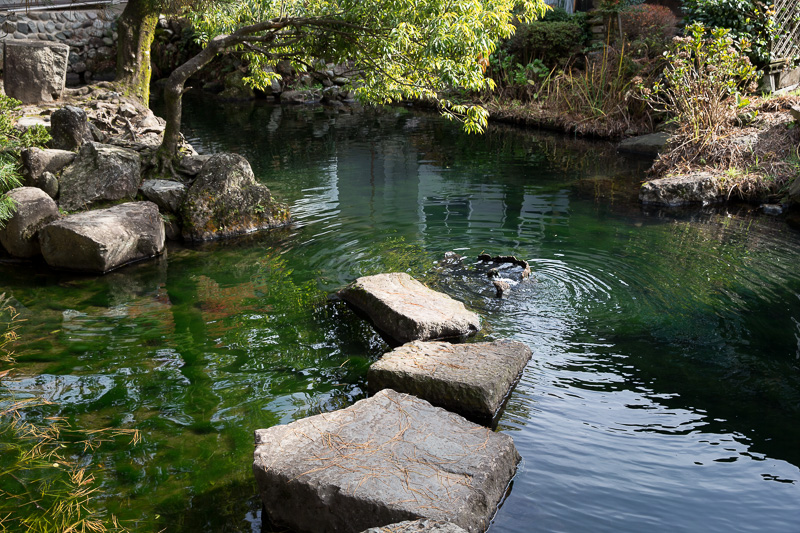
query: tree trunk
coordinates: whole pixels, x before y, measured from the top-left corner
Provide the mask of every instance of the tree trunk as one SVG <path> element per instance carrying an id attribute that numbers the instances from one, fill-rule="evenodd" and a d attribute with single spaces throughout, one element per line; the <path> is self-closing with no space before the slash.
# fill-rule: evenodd
<path id="1" fill-rule="evenodd" d="M 241 28 L 232 34 L 228 35 L 219 35 L 210 40 L 203 50 L 173 71 L 169 77 L 164 89 L 165 117 L 166 123 L 162 143 L 158 150 L 156 155 L 158 171 L 163 173 L 167 171 L 171 172 L 172 162 L 178 159 L 178 152 L 181 139 L 180 131 L 182 114 L 182 97 L 185 85 L 189 78 L 195 74 L 211 61 L 219 52 L 231 46 L 247 41 L 250 35 L 267 30 L 279 30 L 292 24 L 288 19 L 265 21 Z M 262 38 L 254 37 L 262 44 L 269 41 Z"/>
<path id="2" fill-rule="evenodd" d="M 158 12 L 149 0 L 129 0 L 118 21 L 118 45 L 116 76 L 116 82 L 123 94 L 139 99 L 145 107 L 149 105 L 149 89 L 151 74 L 151 66 L 150 49 L 154 38 L 155 30 L 158 20 Z"/>
<path id="3" fill-rule="evenodd" d="M 200 52 L 172 72 L 164 89 L 165 116 L 166 124 L 162 143 L 158 150 L 159 166 L 163 167 L 169 164 L 178 157 L 178 151 L 181 139 L 180 133 L 182 114 L 182 97 L 186 81 L 201 69 L 213 59 L 222 46 L 225 37 L 216 37 Z"/>

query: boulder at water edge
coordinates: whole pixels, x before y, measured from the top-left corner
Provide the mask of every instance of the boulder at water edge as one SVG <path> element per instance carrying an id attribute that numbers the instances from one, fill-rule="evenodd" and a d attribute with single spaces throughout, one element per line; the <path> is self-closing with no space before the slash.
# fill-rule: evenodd
<path id="1" fill-rule="evenodd" d="M 45 192 L 38 188 L 32 187 L 21 187 L 10 191 L 5 194 L 16 202 L 16 209 L 11 219 L 7 220 L 4 227 L 0 228 L 0 242 L 12 257 L 28 258 L 40 255 L 39 232 L 43 227 L 59 217 L 57 205 Z"/>
<path id="2" fill-rule="evenodd" d="M 57 196 L 59 185 L 56 175 L 75 160 L 76 156 L 75 152 L 55 149 L 43 149 L 32 147 L 21 152 L 22 172 L 26 186 L 40 188 L 52 198 Z"/>
<path id="3" fill-rule="evenodd" d="M 485 531 L 515 471 L 520 458 L 511 437 L 472 423 L 457 415 L 435 407 L 423 400 L 387 389 L 346 409 L 310 417 L 289 424 L 256 431 L 256 447 L 253 467 L 265 511 L 272 521 L 298 531 L 330 531 L 358 533 L 368 528 L 423 518 L 453 523 L 472 533 Z"/>
<path id="4" fill-rule="evenodd" d="M 4 67 L 3 76 L 5 93 L 9 96 L 15 98 L 25 104 L 36 104 L 58 100 L 64 90 L 69 52 L 69 48 L 66 44 L 35 40 L 6 40 L 4 50 Z"/>
<path id="5" fill-rule="evenodd" d="M 100 201 L 112 201 L 135 198 L 141 180 L 140 169 L 140 155 L 132 150 L 93 142 L 89 142 L 82 147 L 74 163 L 65 169 L 60 180 L 58 204 L 61 208 L 70 211 L 87 208 Z"/>
<path id="6" fill-rule="evenodd" d="M 379 331 L 395 342 L 401 344 L 415 340 L 431 340 L 462 337 L 475 334 L 479 330 L 480 322 L 478 315 L 467 310 L 463 304 L 444 294 L 432 290 L 405 273 L 388 273 L 359 278 L 339 292 L 339 297 L 366 315 L 374 324 Z"/>
<path id="7" fill-rule="evenodd" d="M 642 204 L 674 207 L 695 204 L 700 204 L 704 205 L 718 202 L 724 199 L 717 179 L 709 172 L 696 172 L 691 174 L 670 177 L 648 181 L 643 184 L 640 190 L 639 197 Z"/>
<path id="8" fill-rule="evenodd" d="M 82 212 L 65 217 L 44 227 L 40 234 L 41 249 L 46 262 L 53 267 L 97 273 L 104 273 L 125 264 L 155 256 L 163 252 L 165 240 L 164 225 L 156 205 L 151 202 L 131 202 L 104 209 Z"/>
<path id="9" fill-rule="evenodd" d="M 387 388 L 411 394 L 477 422 L 490 424 L 499 413 L 504 402 L 532 355 L 531 350 L 521 342 L 502 340 L 493 342 L 462 344 L 452 344 L 444 342 L 412 342 L 399 347 L 386 354 L 368 370 L 368 389 L 373 392 Z"/>
<path id="10" fill-rule="evenodd" d="M 451 523 L 432 520 L 420 519 L 422 520 L 406 521 L 379 527 L 369 528 L 361 533 L 466 533 L 464 529 Z"/>
<path id="11" fill-rule="evenodd" d="M 238 154 L 223 153 L 212 156 L 205 164 L 188 191 L 180 210 L 183 238 L 192 241 L 204 241 L 230 237 L 281 226 L 289 223 L 289 213 L 286 207 L 274 201 L 268 188 L 256 182 L 251 168 L 247 160 Z"/>

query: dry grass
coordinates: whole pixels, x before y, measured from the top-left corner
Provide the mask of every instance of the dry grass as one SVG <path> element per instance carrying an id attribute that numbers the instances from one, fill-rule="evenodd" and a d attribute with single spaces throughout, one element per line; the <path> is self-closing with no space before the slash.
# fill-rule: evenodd
<path id="1" fill-rule="evenodd" d="M 695 143 L 679 133 L 672 136 L 667 150 L 655 162 L 650 172 L 652 178 L 686 174 L 698 171 L 709 171 L 716 175 L 728 198 L 736 198 L 748 201 L 779 200 L 788 186 L 800 172 L 800 131 L 787 110 L 794 105 L 800 104 L 800 95 L 783 95 L 778 97 L 757 98 L 738 115 L 756 117 L 746 125 L 737 124 L 737 120 L 731 120 L 721 128 L 712 142 L 701 144 Z"/>

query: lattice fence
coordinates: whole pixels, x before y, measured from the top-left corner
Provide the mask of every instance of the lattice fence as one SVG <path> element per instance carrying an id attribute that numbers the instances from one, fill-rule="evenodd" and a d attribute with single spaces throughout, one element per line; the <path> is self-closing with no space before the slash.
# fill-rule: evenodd
<path id="1" fill-rule="evenodd" d="M 779 37 L 773 44 L 771 54 L 772 59 L 775 60 L 797 56 L 800 51 L 800 2 L 797 0 L 775 0 L 775 21 L 779 29 Z"/>

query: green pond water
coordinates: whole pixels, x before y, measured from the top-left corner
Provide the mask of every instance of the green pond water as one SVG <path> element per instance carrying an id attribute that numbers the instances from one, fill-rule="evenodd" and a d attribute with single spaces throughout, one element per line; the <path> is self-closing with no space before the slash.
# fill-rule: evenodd
<path id="1" fill-rule="evenodd" d="M 0 291 L 11 295 L 23 317 L 16 375 L 0 387 L 0 398 L 41 395 L 57 404 L 44 414 L 61 413 L 82 428 L 140 428 L 144 441 L 135 447 L 118 438 L 92 454 L 102 491 L 97 503 L 136 531 L 261 531 L 261 509 L 251 471 L 253 430 L 348 406 L 364 396 L 366 370 L 388 347 L 369 325 L 329 295 L 359 275 L 401 270 L 462 301 L 482 316 L 484 327 L 477 340 L 509 338 L 528 343 L 534 354 L 497 428 L 512 436 L 524 460 L 490 531 L 626 531 L 800 531 L 800 234 L 780 220 L 733 207 L 672 212 L 642 209 L 634 199 L 648 162 L 618 157 L 610 145 L 495 125 L 483 136 L 468 136 L 440 117 L 399 108 L 363 111 L 221 103 L 194 97 L 186 99 L 185 133 L 200 152 L 235 151 L 251 159 L 257 177 L 290 206 L 296 221 L 292 228 L 194 248 L 171 243 L 165 256 L 99 277 L 56 272 L 37 264 L 0 261 Z M 515 285 L 507 299 L 499 300 L 475 261 L 480 252 L 516 255 L 531 261 L 534 281 Z M 451 249 L 465 257 L 462 267 L 449 267 L 436 263 Z"/>

